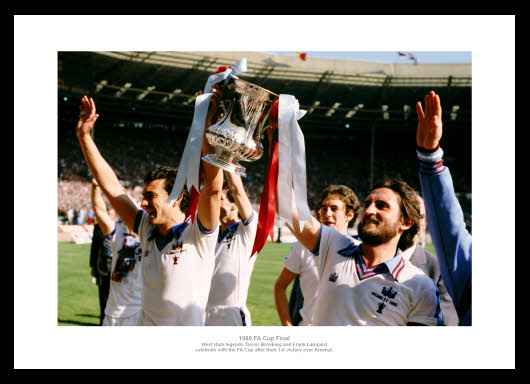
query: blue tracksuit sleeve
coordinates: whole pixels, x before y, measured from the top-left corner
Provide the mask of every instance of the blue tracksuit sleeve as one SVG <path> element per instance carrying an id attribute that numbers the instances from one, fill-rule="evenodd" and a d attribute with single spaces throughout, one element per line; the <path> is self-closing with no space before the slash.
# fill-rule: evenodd
<path id="1" fill-rule="evenodd" d="M 420 171 L 419 175 L 423 196 L 425 202 L 428 228 L 432 239 L 444 283 L 453 301 L 459 317 L 459 325 L 471 325 L 471 277 L 472 237 L 466 229 L 463 213 L 455 194 L 451 176 L 448 168 L 443 165 L 443 151 L 439 148 L 431 153 L 419 149 L 417 153 L 420 163 Z"/>

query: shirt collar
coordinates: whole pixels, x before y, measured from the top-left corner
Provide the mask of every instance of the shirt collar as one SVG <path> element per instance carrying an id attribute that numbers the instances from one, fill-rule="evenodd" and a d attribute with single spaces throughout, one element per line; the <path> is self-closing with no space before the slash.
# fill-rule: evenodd
<path id="1" fill-rule="evenodd" d="M 218 243 L 221 243 L 224 238 L 230 233 L 234 233 L 237 229 L 240 223 L 239 221 L 228 226 L 226 230 L 223 232 L 220 231 L 219 234 L 218 239 Z"/>
<path id="2" fill-rule="evenodd" d="M 351 250 L 350 255 L 354 257 L 356 262 L 356 267 L 359 278 L 361 280 L 383 273 L 390 273 L 397 283 L 401 271 L 404 267 L 405 262 L 402 251 L 398 248 L 394 257 L 382 263 L 370 268 L 367 267 L 363 258 L 361 248 L 361 243 Z"/>
<path id="3" fill-rule="evenodd" d="M 179 224 L 172 226 L 168 234 L 165 238 L 168 242 L 174 238 L 178 240 L 188 225 L 190 221 L 190 217 L 183 222 Z M 148 239 L 148 241 L 155 239 L 158 239 L 162 237 L 158 228 L 158 227 L 155 226 L 152 230 Z"/>

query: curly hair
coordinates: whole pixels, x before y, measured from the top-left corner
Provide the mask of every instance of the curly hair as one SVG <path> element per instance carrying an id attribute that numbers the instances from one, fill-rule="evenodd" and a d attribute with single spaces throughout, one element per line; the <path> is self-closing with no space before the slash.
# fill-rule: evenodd
<path id="1" fill-rule="evenodd" d="M 166 166 L 160 166 L 150 171 L 145 177 L 143 182 L 147 184 L 152 181 L 160 179 L 165 179 L 164 187 L 169 196 L 173 188 L 176 178 L 177 173 L 177 169 Z M 183 198 L 180 203 L 180 209 L 182 212 L 186 212 L 189 204 L 190 195 L 185 184 L 180 196 Z"/>
<path id="2" fill-rule="evenodd" d="M 348 187 L 344 185 L 330 185 L 321 192 L 321 196 L 320 205 L 324 200 L 324 199 L 331 195 L 336 195 L 344 203 L 346 214 L 353 212 L 353 216 L 352 220 L 348 223 L 348 227 L 352 228 L 361 209 L 361 205 L 359 200 L 356 194 Z"/>
<path id="3" fill-rule="evenodd" d="M 418 232 L 422 217 L 420 208 L 420 204 L 417 197 L 417 192 L 399 177 L 389 177 L 376 181 L 371 189 L 372 191 L 379 188 L 387 188 L 395 192 L 399 197 L 398 202 L 400 210 L 400 218 L 411 220 L 414 224 L 402 234 L 397 246 L 403 251 L 411 247 L 414 243 L 414 238 Z"/>

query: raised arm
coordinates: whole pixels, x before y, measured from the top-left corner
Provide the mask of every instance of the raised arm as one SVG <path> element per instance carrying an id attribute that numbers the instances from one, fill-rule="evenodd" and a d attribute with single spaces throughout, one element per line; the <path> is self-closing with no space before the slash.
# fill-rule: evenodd
<path id="1" fill-rule="evenodd" d="M 443 152 L 440 147 L 439 142 L 442 136 L 442 110 L 439 96 L 432 91 L 425 99 L 425 112 L 423 111 L 421 103 L 417 102 L 417 111 L 419 120 L 417 134 L 417 152 L 420 164 L 420 181 L 426 208 L 427 221 L 443 280 L 458 313 L 461 323 L 465 323 L 470 316 L 469 311 L 471 304 L 471 236 L 466 229 L 463 213 L 454 191 L 452 179 L 448 168 L 443 165 Z"/>
<path id="2" fill-rule="evenodd" d="M 212 230 L 218 225 L 220 210 L 220 201 L 222 192 L 223 180 L 223 173 L 220 168 L 200 160 L 204 175 L 204 184 L 199 196 L 197 211 L 197 216 L 202 226 L 207 230 Z M 220 97 L 212 96 L 208 113 L 206 118 L 205 131 L 212 124 L 212 119 L 216 116 L 219 105 L 219 100 L 222 93 L 215 87 L 212 92 Z M 209 153 L 213 153 L 214 149 L 208 143 L 204 134 L 201 157 Z"/>
<path id="3" fill-rule="evenodd" d="M 224 173 L 226 176 L 229 187 L 236 204 L 238 208 L 238 211 L 243 221 L 246 221 L 251 215 L 253 211 L 251 203 L 248 197 L 242 182 L 241 176 L 231 172 L 225 171 Z"/>
<path id="4" fill-rule="evenodd" d="M 312 218 L 312 225 L 305 221 L 303 228 L 299 228 L 298 213 L 294 196 L 294 190 L 291 197 L 292 199 L 292 219 L 293 227 L 287 223 L 285 224 L 299 242 L 308 250 L 313 250 L 317 245 L 319 237 L 321 225 L 315 218 Z M 277 142 L 278 138 L 278 119 L 271 114 L 269 117 L 271 128 L 267 130 L 268 132 L 269 148 L 272 150 Z M 275 209 L 276 213 L 279 213 L 278 200 L 279 202 L 278 188 L 276 188 L 275 195 Z"/>
<path id="5" fill-rule="evenodd" d="M 121 185 L 113 170 L 101 155 L 90 134 L 91 131 L 98 117 L 93 99 L 83 96 L 81 103 L 81 112 L 77 127 L 76 133 L 87 164 L 94 178 L 109 200 L 116 212 L 129 228 L 133 228 L 136 215 L 138 209 L 125 190 Z"/>
<path id="6" fill-rule="evenodd" d="M 92 206 L 94 213 L 96 219 L 104 235 L 107 236 L 114 230 L 115 226 L 114 222 L 109 215 L 107 211 L 105 203 L 101 194 L 101 190 L 98 185 L 96 180 L 92 178 L 91 189 L 91 198 Z"/>

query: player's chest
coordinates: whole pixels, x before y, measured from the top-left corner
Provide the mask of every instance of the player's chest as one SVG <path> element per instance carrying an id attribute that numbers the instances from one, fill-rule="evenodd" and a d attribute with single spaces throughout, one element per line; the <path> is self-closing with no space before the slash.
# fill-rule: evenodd
<path id="1" fill-rule="evenodd" d="M 154 241 L 150 241 L 143 252 L 142 259 L 143 268 L 145 272 L 152 272 L 160 274 L 172 274 L 184 270 L 188 270 L 195 264 L 197 260 L 195 249 L 192 245 L 184 241 L 175 239 L 161 249 L 156 244 Z"/>
<path id="2" fill-rule="evenodd" d="M 322 276 L 320 288 L 330 299 L 338 302 L 347 303 L 353 307 L 356 313 L 364 313 L 369 316 L 384 318 L 386 316 L 392 318 L 399 318 L 410 311 L 411 305 L 411 291 L 406 285 L 395 280 L 390 273 L 364 275 L 356 268 L 355 263 L 346 263 L 346 265 L 339 263 L 332 266 L 326 270 L 326 275 Z"/>

